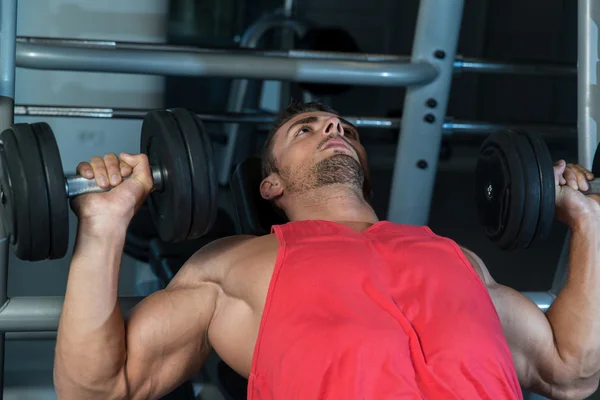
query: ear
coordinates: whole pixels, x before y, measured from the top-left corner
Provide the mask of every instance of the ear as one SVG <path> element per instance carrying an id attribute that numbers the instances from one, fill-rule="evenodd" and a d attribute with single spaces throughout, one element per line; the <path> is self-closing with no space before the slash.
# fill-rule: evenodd
<path id="1" fill-rule="evenodd" d="M 260 187 L 260 192 L 262 197 L 266 200 L 271 200 L 275 199 L 279 197 L 283 194 L 283 183 L 279 177 L 275 174 L 271 174 L 261 182 Z"/>

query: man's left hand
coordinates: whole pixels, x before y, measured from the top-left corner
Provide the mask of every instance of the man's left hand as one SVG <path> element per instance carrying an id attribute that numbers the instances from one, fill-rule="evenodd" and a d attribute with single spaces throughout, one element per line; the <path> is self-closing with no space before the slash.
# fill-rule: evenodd
<path id="1" fill-rule="evenodd" d="M 554 173 L 556 193 L 555 208 L 555 215 L 558 220 L 573 228 L 582 223 L 596 221 L 600 224 L 600 195 L 586 195 L 582 192 L 589 190 L 589 181 L 595 178 L 591 172 L 580 165 L 574 164 L 567 164 L 564 160 L 560 160 L 554 164 Z"/>

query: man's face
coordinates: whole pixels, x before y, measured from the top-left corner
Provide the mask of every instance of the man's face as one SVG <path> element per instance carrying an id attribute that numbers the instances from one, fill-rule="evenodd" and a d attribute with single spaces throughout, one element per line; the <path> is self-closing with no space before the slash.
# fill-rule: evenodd
<path id="1" fill-rule="evenodd" d="M 282 126 L 275 135 L 272 150 L 279 172 L 278 177 L 282 192 L 274 194 L 274 198 L 286 193 L 300 193 L 323 186 L 335 184 L 342 184 L 356 188 L 358 192 L 362 193 L 366 162 L 365 150 L 360 143 L 358 132 L 354 126 L 336 115 L 324 112 L 311 112 L 298 115 L 293 118 Z"/>

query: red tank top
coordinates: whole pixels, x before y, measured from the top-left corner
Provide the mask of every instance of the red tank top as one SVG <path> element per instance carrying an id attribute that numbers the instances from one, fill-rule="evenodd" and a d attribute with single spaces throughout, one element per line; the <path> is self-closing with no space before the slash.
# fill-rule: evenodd
<path id="1" fill-rule="evenodd" d="M 343 225 L 325 221 L 300 221 L 273 227 L 279 243 L 279 249 L 264 308 L 249 379 L 248 398 L 252 400 L 305 400 L 472 399 L 523 399 L 511 356 L 499 319 L 487 290 L 454 241 L 434 235 L 428 228 L 401 225 L 382 221 L 359 233 Z"/>

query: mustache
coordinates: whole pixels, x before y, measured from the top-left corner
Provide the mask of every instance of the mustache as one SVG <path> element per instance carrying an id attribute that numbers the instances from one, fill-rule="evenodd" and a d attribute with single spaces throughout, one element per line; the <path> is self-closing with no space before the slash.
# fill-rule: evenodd
<path id="1" fill-rule="evenodd" d="M 356 151 L 355 147 L 347 140 L 343 137 L 339 135 L 332 135 L 334 136 L 330 136 L 321 141 L 322 142 L 318 145 L 318 149 L 320 150 L 325 146 L 326 146 L 328 142 L 334 139 L 339 139 L 343 140 L 346 144 L 354 150 Z"/>

